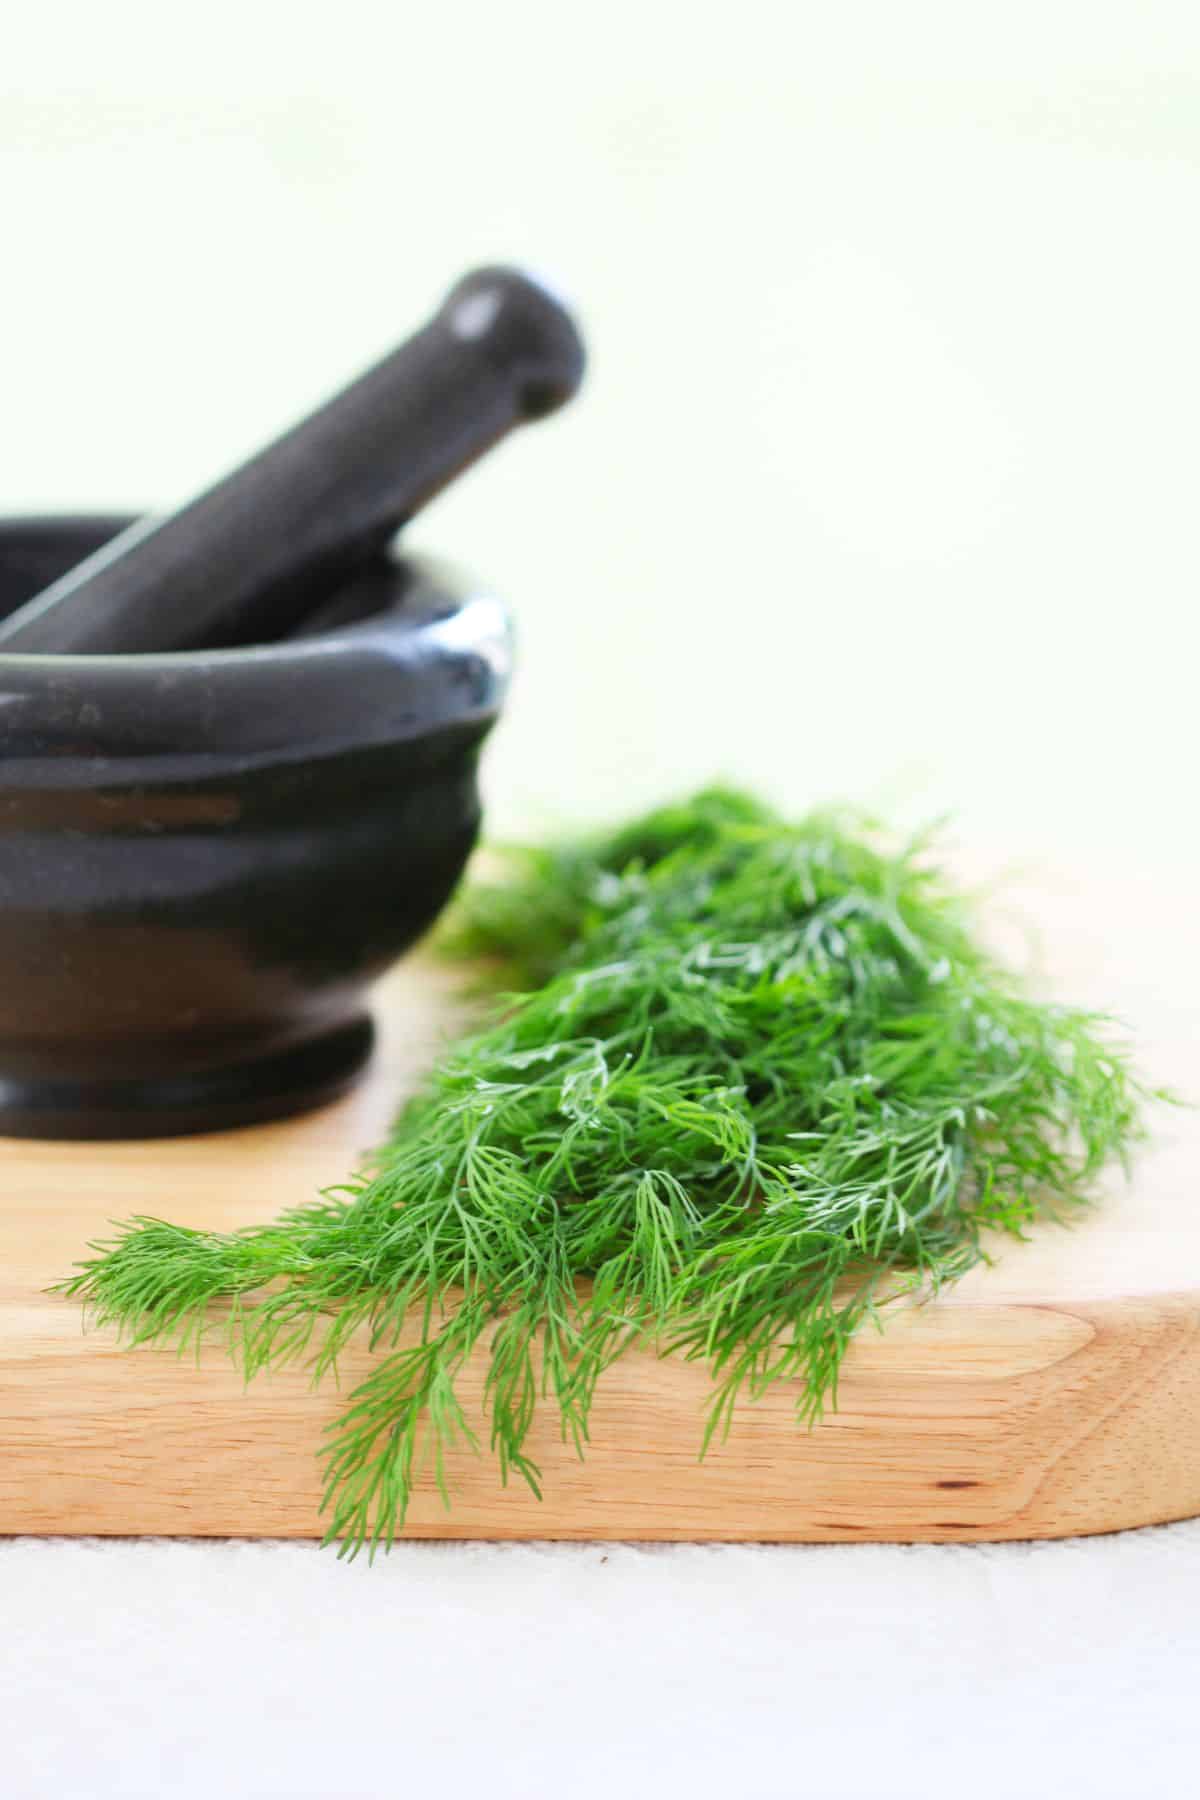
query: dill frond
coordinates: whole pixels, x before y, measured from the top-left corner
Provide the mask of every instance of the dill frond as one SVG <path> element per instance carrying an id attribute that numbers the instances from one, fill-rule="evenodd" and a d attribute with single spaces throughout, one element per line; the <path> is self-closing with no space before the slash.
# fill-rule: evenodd
<path id="1" fill-rule="evenodd" d="M 1140 1137 L 1144 1090 L 1104 1018 L 1031 1000 L 973 939 L 964 906 L 917 843 L 897 848 L 869 823 L 828 814 L 789 823 L 747 795 L 714 788 L 604 837 L 508 853 L 505 877 L 467 889 L 448 940 L 454 954 L 486 961 L 499 996 L 485 1024 L 446 1053 L 366 1174 L 269 1225 L 222 1237 L 137 1218 L 62 1285 L 133 1341 L 195 1345 L 215 1317 L 248 1376 L 303 1356 L 322 1377 L 353 1332 L 366 1329 L 379 1358 L 333 1425 L 325 1466 L 329 1534 L 349 1554 L 391 1543 L 424 1470 L 447 1492 L 445 1452 L 476 1437 L 457 1395 L 461 1368 L 480 1344 L 486 1353 L 485 1422 L 500 1479 L 540 1483 L 525 1446 L 539 1405 L 557 1407 L 565 1437 L 584 1453 L 592 1398 L 605 1370 L 633 1341 L 706 1362 L 714 1378 L 708 1418 L 697 1425 L 698 1451 L 727 1430 L 737 1404 L 790 1380 L 801 1423 L 835 1401 L 838 1370 L 853 1330 L 898 1291 L 934 1291 L 983 1260 L 988 1229 L 1018 1234 L 1048 1210 L 1061 1217 L 1088 1199 L 1096 1173 Z"/>

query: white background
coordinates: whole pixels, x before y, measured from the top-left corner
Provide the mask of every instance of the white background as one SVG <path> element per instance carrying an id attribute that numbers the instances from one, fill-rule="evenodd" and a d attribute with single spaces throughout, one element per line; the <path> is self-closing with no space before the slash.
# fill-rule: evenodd
<path id="1" fill-rule="evenodd" d="M 416 323 L 459 269 L 482 258 L 523 258 L 550 270 L 576 294 L 594 351 L 588 396 L 571 414 L 526 435 L 440 502 L 413 535 L 475 568 L 515 604 L 522 634 L 522 677 L 488 771 L 496 826 L 625 807 L 721 770 L 766 785 L 794 804 L 836 797 L 957 816 L 970 835 L 1031 848 L 1127 847 L 1196 859 L 1191 839 L 1200 334 L 1200 10 L 1191 5 L 1058 3 L 608 4 L 215 4 L 21 8 L 0 64 L 0 169 L 5 251 L 0 500 L 5 507 L 170 505 L 282 427 Z"/>
<path id="2" fill-rule="evenodd" d="M 618 811 L 720 772 L 757 783 L 793 805 L 846 797 L 910 816 L 953 812 L 960 839 L 1092 871 L 1128 862 L 1166 883 L 1195 881 L 1197 482 L 1200 399 L 1200 8 L 1100 0 L 607 4 L 124 4 L 9 8 L 0 51 L 0 190 L 5 255 L 0 340 L 0 508 L 167 506 L 230 465 L 415 325 L 464 265 L 525 258 L 575 293 L 594 353 L 586 400 L 508 448 L 434 508 L 413 536 L 480 571 L 516 606 L 521 675 L 486 768 L 492 823 L 500 831 Z M 1181 1531 L 1046 1551 L 665 1553 L 403 1552 L 372 1578 L 297 1551 L 12 1548 L 0 1556 L 10 1733 L 0 1744 L 0 1789 L 9 1794 L 390 1795 L 406 1787 L 575 1794 L 743 1791 L 750 1795 L 998 1792 L 1128 1794 L 1182 1753 L 1196 1680 L 1198 1539 Z"/>

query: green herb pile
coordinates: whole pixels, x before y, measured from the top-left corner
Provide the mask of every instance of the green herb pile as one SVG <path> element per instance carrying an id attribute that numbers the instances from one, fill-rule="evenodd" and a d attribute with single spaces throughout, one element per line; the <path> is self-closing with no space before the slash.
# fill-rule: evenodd
<path id="1" fill-rule="evenodd" d="M 504 878 L 470 889 L 459 905 L 454 951 L 487 960 L 500 994 L 485 1024 L 445 1054 L 365 1174 L 269 1225 L 223 1236 L 137 1218 L 66 1286 L 135 1341 L 197 1342 L 207 1319 L 218 1316 L 248 1377 L 302 1355 L 323 1376 L 352 1332 L 367 1326 L 380 1357 L 332 1427 L 326 1463 L 328 1531 L 350 1551 L 392 1540 L 422 1469 L 445 1487 L 444 1450 L 475 1435 L 455 1391 L 462 1364 L 481 1343 L 487 1359 L 486 1426 L 502 1478 L 540 1479 L 525 1447 L 536 1407 L 549 1403 L 582 1453 L 593 1393 L 606 1368 L 633 1341 L 708 1363 L 713 1383 L 708 1421 L 697 1423 L 697 1450 L 727 1427 L 736 1402 L 787 1380 L 803 1422 L 831 1401 L 850 1333 L 899 1289 L 930 1291 L 981 1261 L 985 1227 L 1019 1233 L 1037 1214 L 1082 1202 L 1099 1167 L 1137 1137 L 1143 1093 L 1102 1018 L 1029 1000 L 971 936 L 962 906 L 917 843 L 895 848 L 872 826 L 833 815 L 789 823 L 749 797 L 717 788 L 592 842 L 512 852 Z"/>

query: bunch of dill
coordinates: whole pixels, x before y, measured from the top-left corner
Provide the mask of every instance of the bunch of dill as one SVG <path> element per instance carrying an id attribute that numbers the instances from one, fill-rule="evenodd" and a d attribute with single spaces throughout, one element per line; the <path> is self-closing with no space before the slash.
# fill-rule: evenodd
<path id="1" fill-rule="evenodd" d="M 698 1446 L 726 1428 L 736 1401 L 789 1379 L 802 1421 L 819 1416 L 853 1329 L 899 1286 L 932 1290 L 981 1260 L 985 1227 L 1017 1233 L 1041 1211 L 1082 1201 L 1103 1162 L 1138 1136 L 1142 1090 L 1099 1017 L 1030 1001 L 972 938 L 961 906 L 917 843 L 894 849 L 873 827 L 832 815 L 790 823 L 747 796 L 715 788 L 596 841 L 510 853 L 506 878 L 467 890 L 453 946 L 522 991 L 499 997 L 486 1024 L 445 1054 L 372 1166 L 354 1182 L 266 1225 L 223 1236 L 138 1218 L 65 1285 L 135 1341 L 196 1342 L 214 1303 L 226 1303 L 230 1346 L 248 1375 L 307 1354 L 318 1377 L 332 1367 L 351 1333 L 366 1325 L 380 1356 L 333 1426 L 326 1467 L 329 1532 L 349 1550 L 391 1541 L 424 1465 L 444 1488 L 443 1450 L 474 1435 L 456 1394 L 456 1377 L 482 1339 L 487 1360 L 486 1415 L 500 1474 L 539 1482 L 525 1445 L 536 1406 L 549 1401 L 582 1451 L 596 1381 L 633 1340 L 707 1362 L 713 1401 Z"/>

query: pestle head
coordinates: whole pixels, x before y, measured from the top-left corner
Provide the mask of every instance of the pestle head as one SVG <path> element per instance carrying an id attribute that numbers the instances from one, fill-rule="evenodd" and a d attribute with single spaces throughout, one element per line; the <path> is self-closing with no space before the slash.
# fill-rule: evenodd
<path id="1" fill-rule="evenodd" d="M 579 391 L 587 361 L 582 338 L 571 314 L 560 297 L 530 273 L 498 264 L 473 270 L 453 285 L 439 312 L 451 334 L 464 343 L 479 343 L 518 384 L 520 411 L 525 420 L 544 417 L 569 401 Z"/>

